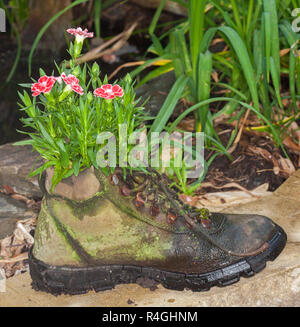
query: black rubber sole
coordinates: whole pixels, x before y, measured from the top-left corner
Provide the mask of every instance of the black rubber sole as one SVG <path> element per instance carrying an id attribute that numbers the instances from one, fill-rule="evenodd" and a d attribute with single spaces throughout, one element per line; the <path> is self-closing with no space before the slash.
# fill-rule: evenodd
<path id="1" fill-rule="evenodd" d="M 133 265 L 110 265 L 95 267 L 83 268 L 79 268 L 56 266 L 49 265 L 35 258 L 31 251 L 29 255 L 29 262 L 30 272 L 32 279 L 32 285 L 35 290 L 45 291 L 56 295 L 63 294 L 82 294 L 94 289 L 95 292 L 113 289 L 118 284 L 122 284 L 137 283 L 138 279 L 144 278 L 153 280 L 162 284 L 165 288 L 180 291 L 187 289 L 194 291 L 207 291 L 213 286 L 225 286 L 230 285 L 239 281 L 241 277 L 250 277 L 265 268 L 267 261 L 273 261 L 282 251 L 286 243 L 287 237 L 284 231 L 278 226 L 277 231 L 273 237 L 269 242 L 269 248 L 258 255 L 244 259 L 230 266 L 210 272 L 202 274 L 190 274 L 178 273 L 160 270 L 156 268 L 140 267 Z"/>

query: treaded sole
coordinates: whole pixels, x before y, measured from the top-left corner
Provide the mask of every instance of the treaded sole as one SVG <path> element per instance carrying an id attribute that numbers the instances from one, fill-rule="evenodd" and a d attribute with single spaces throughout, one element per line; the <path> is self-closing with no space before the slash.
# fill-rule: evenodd
<path id="1" fill-rule="evenodd" d="M 149 267 L 141 267 L 133 265 L 109 265 L 84 268 L 80 268 L 57 266 L 51 266 L 37 259 L 33 255 L 31 250 L 29 254 L 29 264 L 32 281 L 32 287 L 36 290 L 48 292 L 55 295 L 64 294 L 83 294 L 91 290 L 98 292 L 112 289 L 119 284 L 123 284 L 136 283 L 139 278 L 147 278 L 160 283 L 168 289 L 181 291 L 185 289 L 189 289 L 193 291 L 207 291 L 213 286 L 218 286 L 223 287 L 238 282 L 241 277 L 250 277 L 265 268 L 267 261 L 273 261 L 282 251 L 286 243 L 287 237 L 284 231 L 277 225 L 277 231 L 269 242 L 269 248 L 258 255 L 244 259 L 232 265 L 214 271 L 201 274 L 188 274 L 172 272 Z"/>

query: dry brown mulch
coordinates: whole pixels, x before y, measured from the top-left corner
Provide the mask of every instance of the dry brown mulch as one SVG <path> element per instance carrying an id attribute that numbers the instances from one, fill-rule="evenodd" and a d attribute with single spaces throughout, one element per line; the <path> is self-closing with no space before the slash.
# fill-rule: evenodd
<path id="1" fill-rule="evenodd" d="M 291 151 L 287 150 L 290 160 L 285 158 L 280 148 L 276 147 L 272 139 L 268 137 L 243 133 L 242 137 L 232 154 L 232 161 L 224 155 L 217 157 L 210 166 L 204 182 L 209 182 L 219 187 L 228 183 L 234 182 L 249 190 L 253 190 L 260 185 L 265 183 L 269 184 L 269 191 L 275 191 L 298 167 L 298 155 Z M 230 131 L 222 137 L 227 139 L 230 135 Z M 213 192 L 214 190 L 207 187 L 206 192 Z M 211 154 L 207 153 L 207 157 Z M 224 191 L 229 189 L 227 187 Z"/>

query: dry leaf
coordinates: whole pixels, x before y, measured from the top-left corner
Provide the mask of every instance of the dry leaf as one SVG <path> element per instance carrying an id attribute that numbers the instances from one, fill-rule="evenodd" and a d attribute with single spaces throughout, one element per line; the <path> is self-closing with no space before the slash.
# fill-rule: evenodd
<path id="1" fill-rule="evenodd" d="M 289 148 L 291 150 L 297 154 L 300 155 L 300 146 L 295 143 L 289 135 L 288 137 L 287 137 L 283 140 L 283 144 Z"/>
<path id="2" fill-rule="evenodd" d="M 211 73 L 211 75 L 213 79 L 217 84 L 219 81 L 218 73 L 215 71 Z"/>
<path id="3" fill-rule="evenodd" d="M 14 194 L 15 192 L 9 185 L 5 184 L 4 186 L 3 184 L 4 190 L 7 195 Z"/>
<path id="4" fill-rule="evenodd" d="M 196 205 L 198 200 L 198 196 L 189 196 L 184 194 L 180 194 L 179 197 L 181 201 L 189 205 L 194 206 Z"/>
<path id="5" fill-rule="evenodd" d="M 17 257 L 6 259 L 0 259 L 0 263 L 13 263 L 28 259 L 28 253 L 23 253 L 17 256 Z"/>
<path id="6" fill-rule="evenodd" d="M 27 270 L 28 266 L 25 260 L 28 258 L 28 250 L 32 245 L 34 240 L 30 232 L 35 228 L 37 219 L 36 214 L 34 216 L 28 219 L 21 220 L 17 223 L 17 227 L 12 235 L 1 240 L 0 241 L 0 268 L 5 269 L 6 277 L 8 278 Z"/>
<path id="7" fill-rule="evenodd" d="M 282 49 L 280 52 L 280 57 L 282 57 L 290 52 L 290 48 L 286 48 L 288 49 Z"/>

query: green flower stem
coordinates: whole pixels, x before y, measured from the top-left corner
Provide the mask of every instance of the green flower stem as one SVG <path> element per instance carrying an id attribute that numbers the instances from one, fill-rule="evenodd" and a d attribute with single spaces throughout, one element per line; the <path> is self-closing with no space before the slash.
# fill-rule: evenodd
<path id="1" fill-rule="evenodd" d="M 78 42 L 77 37 L 74 44 L 74 59 L 78 58 L 80 55 L 82 50 L 83 42 L 84 41 L 79 41 Z"/>
<path id="2" fill-rule="evenodd" d="M 49 114 L 49 122 L 50 130 L 50 134 L 54 139 L 56 136 L 56 135 L 53 125 L 52 116 L 53 115 Z"/>
<path id="3" fill-rule="evenodd" d="M 61 95 L 59 96 L 58 101 L 61 102 L 69 95 L 72 91 L 71 87 L 68 85 L 66 86 L 65 87 Z"/>
<path id="4" fill-rule="evenodd" d="M 110 99 L 108 99 L 106 100 L 108 108 L 108 112 L 112 113 L 112 100 Z"/>

